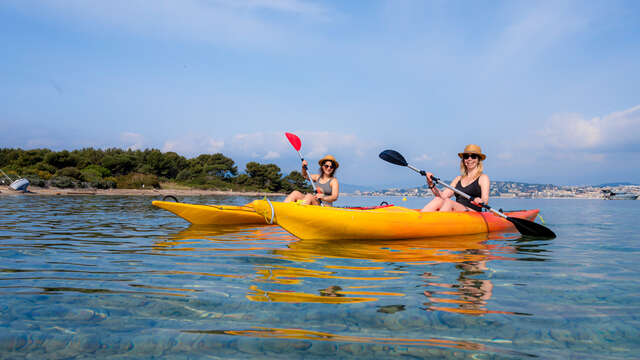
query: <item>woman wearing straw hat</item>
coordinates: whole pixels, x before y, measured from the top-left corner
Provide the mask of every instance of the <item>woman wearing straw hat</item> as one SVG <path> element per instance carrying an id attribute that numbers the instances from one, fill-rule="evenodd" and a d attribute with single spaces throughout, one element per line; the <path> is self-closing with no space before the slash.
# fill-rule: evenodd
<path id="1" fill-rule="evenodd" d="M 304 194 L 298 191 L 294 191 L 285 198 L 284 202 L 292 202 L 301 200 L 305 204 L 320 205 L 321 203 L 327 206 L 332 206 L 332 203 L 338 199 L 339 193 L 339 184 L 337 178 L 335 178 L 335 173 L 339 165 L 338 161 L 331 155 L 327 155 L 318 162 L 320 166 L 319 171 L 320 174 L 308 174 L 306 170 L 307 160 L 302 161 L 302 174 L 305 178 L 310 179 L 316 184 L 316 194 Z"/>
<path id="2" fill-rule="evenodd" d="M 483 173 L 483 168 L 482 161 L 486 159 L 486 155 L 482 153 L 481 149 L 478 145 L 470 144 L 465 147 L 463 152 L 458 154 L 461 160 L 460 165 L 461 175 L 456 177 L 452 182 L 451 186 L 471 196 L 473 202 L 456 194 L 455 202 L 449 198 L 455 194 L 450 189 L 439 190 L 431 180 L 432 174 L 428 172 L 426 174 L 427 182 L 435 198 L 425 206 L 421 211 L 425 212 L 440 211 L 471 211 L 469 210 L 481 211 L 482 207 L 475 204 L 482 203 L 487 204 L 489 197 L 490 181 L 488 176 Z"/>

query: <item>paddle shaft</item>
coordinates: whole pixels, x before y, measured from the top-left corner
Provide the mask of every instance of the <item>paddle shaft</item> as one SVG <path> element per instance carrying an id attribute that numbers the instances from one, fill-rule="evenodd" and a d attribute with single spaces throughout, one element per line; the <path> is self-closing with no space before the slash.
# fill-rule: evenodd
<path id="1" fill-rule="evenodd" d="M 314 192 L 315 193 L 317 192 L 313 181 L 311 178 L 310 174 L 307 174 L 309 177 L 310 182 Z M 304 159 L 301 154 L 300 151 L 296 150 L 302 162 Z M 304 170 L 308 172 L 308 167 L 305 165 L 303 165 Z M 320 199 L 319 198 L 320 203 L 322 203 Z"/>
<path id="2" fill-rule="evenodd" d="M 285 133 L 285 135 L 291 144 L 297 152 L 302 162 L 304 162 L 304 158 L 300 152 L 301 144 L 299 137 L 294 134 L 290 133 Z M 311 177 L 308 173 L 308 167 L 305 165 L 303 165 L 303 169 L 306 171 L 314 193 L 317 194 L 317 191 L 313 181 Z M 320 205 L 321 206 L 325 206 L 324 205 L 321 199 L 317 199 Z"/>
<path id="3" fill-rule="evenodd" d="M 433 176 L 432 175 L 431 180 L 438 184 L 439 184 L 451 190 L 455 193 L 469 200 L 473 200 L 471 196 L 445 183 L 440 181 L 440 179 Z M 507 217 L 506 215 L 492 208 L 488 205 L 481 203 L 474 203 L 489 210 L 498 215 L 506 219 Z M 426 173 L 424 170 L 420 170 L 409 164 L 406 166 L 426 177 Z"/>

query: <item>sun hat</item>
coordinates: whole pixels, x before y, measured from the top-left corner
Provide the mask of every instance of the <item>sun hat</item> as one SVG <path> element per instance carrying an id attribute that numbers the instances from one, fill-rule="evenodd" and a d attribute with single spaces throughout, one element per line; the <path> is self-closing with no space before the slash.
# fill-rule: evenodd
<path id="1" fill-rule="evenodd" d="M 458 154 L 458 156 L 462 159 L 464 154 L 476 154 L 480 157 L 481 161 L 486 159 L 486 155 L 482 153 L 480 146 L 474 144 L 470 144 L 465 147 L 463 152 Z"/>
<path id="2" fill-rule="evenodd" d="M 337 169 L 339 166 L 339 164 L 337 160 L 331 155 L 326 155 L 318 162 L 320 166 L 323 166 L 324 162 L 329 161 L 333 162 L 334 166 L 334 169 Z"/>

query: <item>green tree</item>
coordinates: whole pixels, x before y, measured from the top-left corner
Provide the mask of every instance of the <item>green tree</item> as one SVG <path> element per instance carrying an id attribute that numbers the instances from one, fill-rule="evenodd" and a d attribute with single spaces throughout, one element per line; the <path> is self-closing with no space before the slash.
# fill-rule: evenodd
<path id="1" fill-rule="evenodd" d="M 99 165 L 92 164 L 82 169 L 83 172 L 86 171 L 94 172 L 99 175 L 100 178 L 102 178 L 110 176 L 111 174 L 110 170 L 106 168 Z"/>
<path id="2" fill-rule="evenodd" d="M 260 164 L 256 162 L 250 162 L 246 164 L 246 172 L 249 178 L 248 183 L 261 189 L 274 192 L 282 189 L 282 184 L 281 180 L 282 176 L 280 168 L 274 164 Z"/>
<path id="3" fill-rule="evenodd" d="M 189 159 L 189 167 L 194 171 L 192 172 L 198 174 L 203 174 L 229 180 L 233 177 L 237 175 L 237 168 L 233 160 L 220 153 L 214 154 L 203 154 L 193 159 Z"/>
<path id="4" fill-rule="evenodd" d="M 136 167 L 135 157 L 132 153 L 119 152 L 121 153 L 115 152 L 112 154 L 106 155 L 101 159 L 101 165 L 109 170 L 112 174 L 117 175 L 123 175 L 128 174 L 133 171 Z"/>
<path id="5" fill-rule="evenodd" d="M 57 170 L 57 168 L 52 165 L 43 161 L 34 165 L 32 168 L 39 171 L 43 171 L 48 173 L 51 174 L 55 174 Z"/>
<path id="6" fill-rule="evenodd" d="M 313 190 L 308 180 L 304 178 L 300 172 L 296 171 L 292 171 L 286 176 L 281 180 L 282 186 L 282 190 L 289 192 L 296 190 L 303 192 L 309 192 Z"/>
<path id="7" fill-rule="evenodd" d="M 20 156 L 23 150 L 20 149 L 4 148 L 0 150 L 0 167 L 17 166 L 17 160 Z"/>
<path id="8" fill-rule="evenodd" d="M 68 177 L 72 178 L 76 180 L 82 180 L 82 174 L 80 170 L 74 167 L 66 167 L 58 170 L 55 175 L 59 177 L 61 176 Z"/>
<path id="9" fill-rule="evenodd" d="M 29 167 L 41 162 L 44 160 L 46 155 L 52 151 L 45 149 L 36 149 L 32 150 L 21 151 L 20 156 L 16 160 L 16 165 L 23 167 Z"/>
<path id="10" fill-rule="evenodd" d="M 148 173 L 169 179 L 173 179 L 184 169 L 188 167 L 188 160 L 174 152 L 163 153 L 159 150 L 155 149 L 146 149 L 143 154 L 143 165 L 138 169 L 144 173 Z"/>
<path id="11" fill-rule="evenodd" d="M 79 160 L 76 154 L 71 154 L 68 150 L 64 150 L 59 152 L 51 152 L 46 154 L 44 158 L 45 162 L 59 169 L 67 167 L 76 167 Z"/>
<path id="12" fill-rule="evenodd" d="M 77 166 L 79 169 L 83 169 L 91 165 L 101 165 L 102 159 L 105 155 L 104 151 L 99 149 L 89 148 L 84 148 L 79 150 L 75 150 L 71 152 L 73 156 L 74 154 L 79 160 Z"/>

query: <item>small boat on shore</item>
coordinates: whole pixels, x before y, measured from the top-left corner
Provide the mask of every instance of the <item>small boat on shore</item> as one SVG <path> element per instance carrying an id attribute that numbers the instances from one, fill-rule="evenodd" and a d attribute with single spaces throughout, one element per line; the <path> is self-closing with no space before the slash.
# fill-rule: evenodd
<path id="1" fill-rule="evenodd" d="M 10 188 L 15 191 L 21 192 L 25 192 L 29 191 L 27 189 L 30 183 L 28 179 L 24 178 L 20 178 L 16 180 L 14 180 L 10 177 L 2 170 L 0 168 L 0 171 L 4 177 L 4 178 L 8 180 L 9 184 L 9 188 Z"/>
<path id="2" fill-rule="evenodd" d="M 480 234 L 494 232 L 516 232 L 514 224 L 504 218 L 489 212 L 423 212 L 398 206 L 384 206 L 367 209 L 359 208 L 347 208 L 325 207 L 292 203 L 272 202 L 265 200 L 257 200 L 249 204 L 270 223 L 276 223 L 294 236 L 304 240 L 386 240 Z M 539 214 L 539 209 L 505 212 L 506 216 L 532 221 Z"/>

